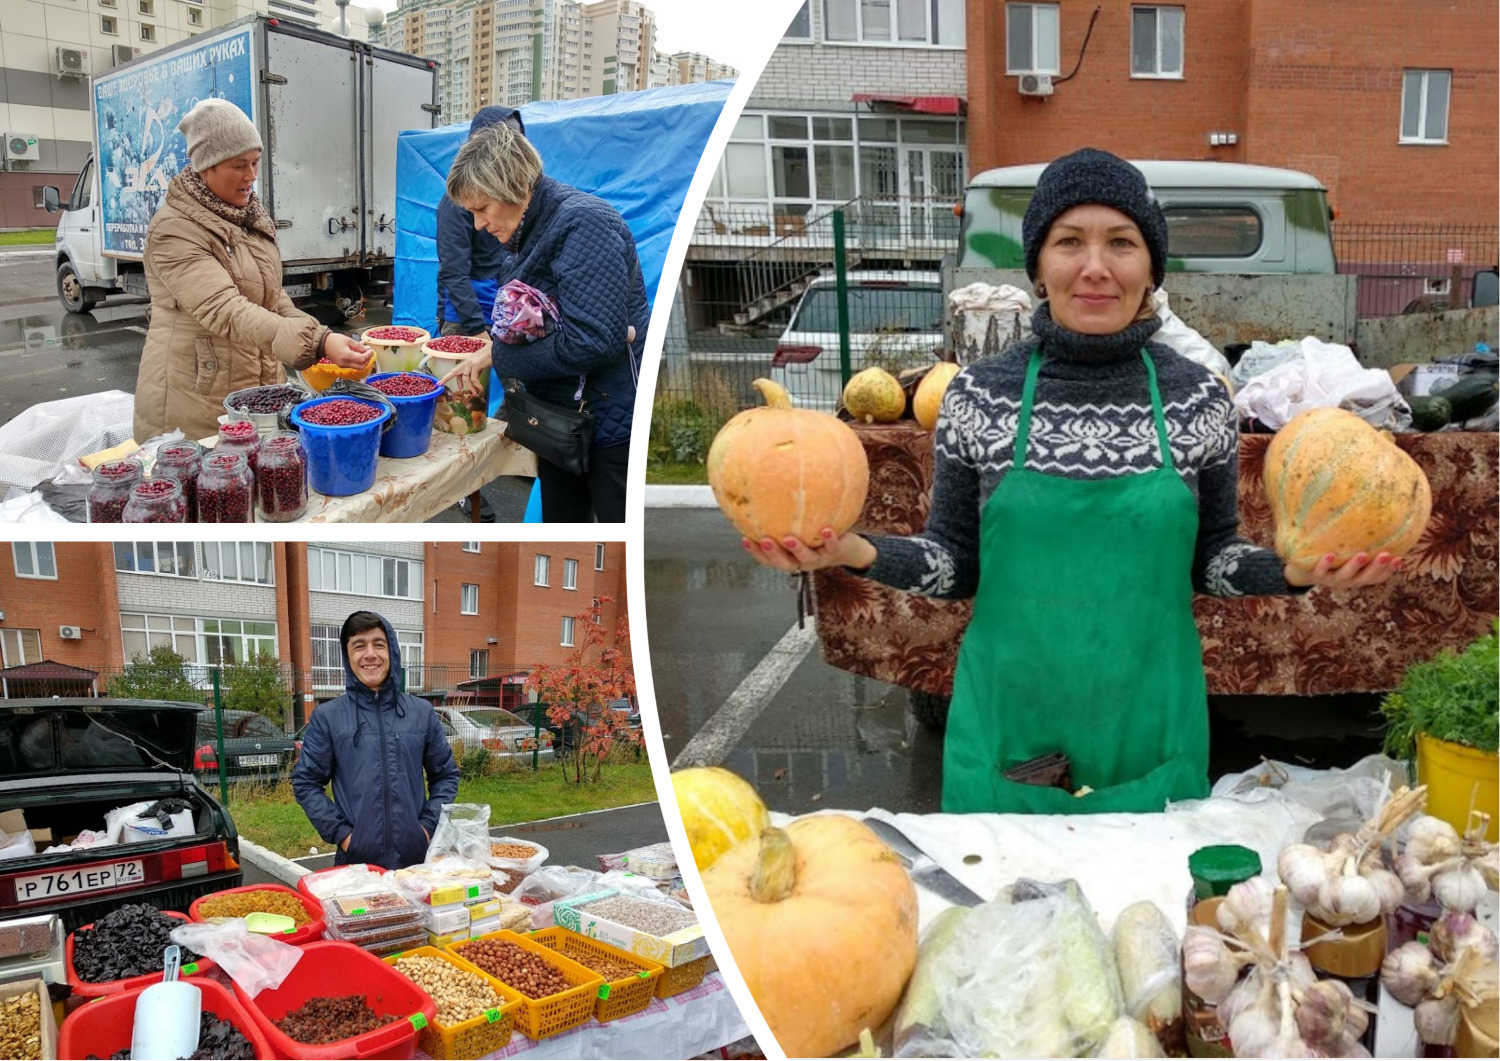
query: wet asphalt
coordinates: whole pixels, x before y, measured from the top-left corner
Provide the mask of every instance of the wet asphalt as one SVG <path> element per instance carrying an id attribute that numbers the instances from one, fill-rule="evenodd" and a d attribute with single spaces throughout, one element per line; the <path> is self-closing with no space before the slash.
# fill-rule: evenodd
<path id="1" fill-rule="evenodd" d="M 647 509 L 644 532 L 644 586 L 654 689 L 668 760 L 675 760 L 798 620 L 792 579 L 757 564 L 744 554 L 739 536 L 716 509 Z M 831 668 L 815 644 L 736 741 L 717 762 L 752 781 L 770 808 L 795 815 L 822 808 L 883 808 L 896 812 L 930 813 L 940 809 L 942 737 L 911 719 L 904 690 Z M 1210 777 L 1251 769 L 1264 757 L 1316 767 L 1345 767 L 1380 749 L 1381 729 L 1375 712 L 1380 697 L 1210 697 Z"/>
<path id="2" fill-rule="evenodd" d="M 0 425 L 37 403 L 110 390 L 133 392 L 147 330 L 146 301 L 125 296 L 114 296 L 87 314 L 66 313 L 57 299 L 55 273 L 49 256 L 0 253 Z M 531 490 L 531 478 L 501 477 L 481 490 L 497 522 L 521 522 Z M 352 325 L 361 328 L 390 322 L 390 307 L 370 306 L 364 319 Z M 429 522 L 468 522 L 468 513 L 456 504 Z"/>

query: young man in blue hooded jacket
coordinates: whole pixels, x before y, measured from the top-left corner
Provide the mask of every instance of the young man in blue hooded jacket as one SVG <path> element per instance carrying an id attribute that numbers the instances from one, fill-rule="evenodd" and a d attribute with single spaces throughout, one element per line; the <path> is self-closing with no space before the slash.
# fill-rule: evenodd
<path id="1" fill-rule="evenodd" d="M 426 700 L 400 692 L 402 674 L 399 647 L 392 626 L 377 613 L 359 610 L 348 617 L 340 631 L 346 678 L 346 694 L 317 707 L 306 729 L 301 753 L 291 778 L 295 797 L 322 838 L 337 847 L 334 864 L 371 863 L 391 870 L 422 862 L 443 805 L 457 800 L 459 771 L 434 710 Z M 331 779 L 333 799 L 324 791 Z"/>

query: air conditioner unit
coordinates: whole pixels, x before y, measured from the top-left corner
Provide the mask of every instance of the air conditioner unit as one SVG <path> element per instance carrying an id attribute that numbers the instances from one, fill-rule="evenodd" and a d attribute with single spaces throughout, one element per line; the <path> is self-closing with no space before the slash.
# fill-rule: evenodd
<path id="1" fill-rule="evenodd" d="M 56 64 L 55 69 L 58 77 L 70 76 L 81 78 L 91 73 L 88 51 L 60 46 L 55 51 Z"/>
<path id="2" fill-rule="evenodd" d="M 1429 296 L 1448 295 L 1452 284 L 1449 278 L 1430 278 L 1424 278 L 1423 294 Z"/>
<path id="3" fill-rule="evenodd" d="M 61 639 L 68 640 L 77 640 L 81 639 L 82 633 L 81 628 L 74 626 L 69 626 L 65 625 L 59 627 L 59 635 Z"/>
<path id="4" fill-rule="evenodd" d="M 40 159 L 39 141 L 37 137 L 21 133 L 6 132 L 4 136 L 5 157 L 6 161 L 35 161 Z"/>
<path id="5" fill-rule="evenodd" d="M 133 60 L 139 54 L 139 49 L 129 45 L 116 44 L 111 46 L 112 65 L 117 66 Z"/>
<path id="6" fill-rule="evenodd" d="M 1044 74 L 1021 74 L 1018 79 L 1018 86 L 1020 94 L 1024 96 L 1050 96 L 1053 92 L 1053 80 L 1052 75 Z"/>

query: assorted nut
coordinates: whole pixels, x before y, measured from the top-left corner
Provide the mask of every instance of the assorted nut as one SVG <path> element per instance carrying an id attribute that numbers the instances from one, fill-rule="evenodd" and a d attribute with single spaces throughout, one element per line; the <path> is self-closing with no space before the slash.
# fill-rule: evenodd
<path id="1" fill-rule="evenodd" d="M 103 916 L 91 926 L 78 929 L 74 935 L 73 965 L 78 978 L 89 983 L 104 983 L 162 971 L 164 966 L 164 950 L 172 944 L 170 932 L 184 923 L 183 919 L 169 917 L 148 904 L 127 904 Z M 181 948 L 181 961 L 185 965 L 199 960 L 201 956 L 187 948 Z"/>
<path id="2" fill-rule="evenodd" d="M 450 1026 L 484 1015 L 488 1010 L 505 1006 L 505 1000 L 480 976 L 457 967 L 448 961 L 427 955 L 416 955 L 396 959 L 395 968 L 425 990 L 437 1006 L 437 1023 Z"/>
<path id="3" fill-rule="evenodd" d="M 381 416 L 382 410 L 377 406 L 359 401 L 347 399 L 338 399 L 303 410 L 299 415 L 306 422 L 322 426 L 350 426 L 374 420 Z"/>
<path id="4" fill-rule="evenodd" d="M 606 982 L 613 982 L 634 977 L 642 970 L 638 967 L 606 957 L 583 953 L 571 953 L 567 956 L 579 964 L 602 976 Z"/>
<path id="5" fill-rule="evenodd" d="M 609 897 L 589 904 L 581 908 L 593 916 L 627 926 L 653 936 L 665 936 L 696 925 L 699 920 L 693 912 L 662 903 L 622 896 Z"/>
<path id="6" fill-rule="evenodd" d="M 41 1013 L 39 996 L 35 991 L 7 998 L 0 1006 L 0 1057 L 30 1061 L 36 1061 L 41 1058 Z"/>
<path id="7" fill-rule="evenodd" d="M 542 998 L 568 990 L 572 986 L 559 968 L 544 958 L 511 942 L 481 939 L 452 947 L 454 952 L 508 986 L 533 999 Z"/>
<path id="8" fill-rule="evenodd" d="M 527 875 L 523 870 L 495 867 L 492 872 L 496 891 L 506 894 L 511 894 Z"/>
<path id="9" fill-rule="evenodd" d="M 363 995 L 313 998 L 273 1023 L 289 1038 L 308 1045 L 323 1045 L 369 1032 L 394 1022 L 391 1018 L 378 1016 L 367 1004 Z"/>
<path id="10" fill-rule="evenodd" d="M 490 843 L 491 858 L 501 859 L 529 860 L 537 854 L 538 849 L 529 845 L 514 843 Z"/>
<path id="11" fill-rule="evenodd" d="M 203 918 L 240 918 L 257 912 L 291 917 L 298 926 L 309 924 L 311 919 L 303 903 L 291 893 L 272 890 L 238 892 L 213 895 L 202 900 L 198 907 L 198 914 Z"/>

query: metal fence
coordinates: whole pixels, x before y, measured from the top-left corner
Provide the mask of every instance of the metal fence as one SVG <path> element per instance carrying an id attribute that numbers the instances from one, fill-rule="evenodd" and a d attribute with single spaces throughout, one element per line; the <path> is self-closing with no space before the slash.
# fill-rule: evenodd
<path id="1" fill-rule="evenodd" d="M 1354 223 L 1334 221 L 1333 234 L 1339 272 L 1359 275 L 1357 314 L 1361 318 L 1460 308 L 1469 305 L 1475 272 L 1495 268 L 1500 256 L 1500 225 L 1431 225 L 1416 223 Z"/>
<path id="2" fill-rule="evenodd" d="M 802 207 L 779 207 L 777 211 L 707 205 L 699 216 L 674 304 L 655 399 L 651 431 L 651 457 L 656 464 L 701 463 L 716 431 L 736 412 L 759 402 L 750 382 L 764 376 L 785 385 L 798 406 L 833 410 L 848 376 L 875 365 L 894 371 L 929 363 L 942 344 L 941 258 L 957 251 L 959 226 L 952 198 L 870 197 L 819 212 Z M 841 308 L 837 280 L 842 265 L 846 290 Z"/>

